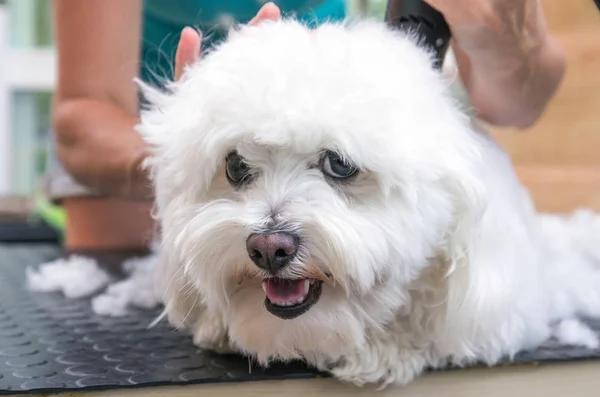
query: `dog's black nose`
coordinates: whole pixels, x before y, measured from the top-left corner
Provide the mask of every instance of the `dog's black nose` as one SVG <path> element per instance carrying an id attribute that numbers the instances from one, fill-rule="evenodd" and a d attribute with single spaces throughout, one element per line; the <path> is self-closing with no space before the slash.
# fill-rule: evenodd
<path id="1" fill-rule="evenodd" d="M 297 253 L 299 244 L 299 238 L 293 234 L 281 232 L 266 234 L 253 234 L 249 236 L 246 242 L 248 254 L 252 261 L 260 268 L 264 269 L 272 274 L 276 274 L 279 270 L 287 266 Z"/>

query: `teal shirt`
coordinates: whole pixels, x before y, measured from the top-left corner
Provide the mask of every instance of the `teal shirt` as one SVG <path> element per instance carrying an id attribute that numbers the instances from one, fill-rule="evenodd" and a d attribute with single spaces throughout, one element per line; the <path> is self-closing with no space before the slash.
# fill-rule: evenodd
<path id="1" fill-rule="evenodd" d="M 207 48 L 225 37 L 226 31 L 219 22 L 224 18 L 231 19 L 239 23 L 245 23 L 254 17 L 264 2 L 257 0 L 144 0 L 142 47 L 140 73 L 141 79 L 154 85 L 161 85 L 164 81 L 172 78 L 175 52 L 181 30 L 186 26 L 199 27 L 203 33 L 203 48 Z M 281 10 L 284 16 L 293 16 L 309 25 L 314 26 L 325 21 L 331 21 L 342 20 L 346 15 L 346 0 L 274 0 Z"/>

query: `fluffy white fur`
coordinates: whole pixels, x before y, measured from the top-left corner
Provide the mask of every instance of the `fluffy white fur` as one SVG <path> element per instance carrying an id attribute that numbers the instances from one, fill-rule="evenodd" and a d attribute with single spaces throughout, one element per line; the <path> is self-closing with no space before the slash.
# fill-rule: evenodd
<path id="1" fill-rule="evenodd" d="M 123 263 L 123 269 L 126 274 L 125 280 L 119 280 L 110 274 L 97 263 L 95 259 L 82 256 L 71 256 L 67 258 L 61 258 L 27 269 L 26 278 L 28 288 L 35 292 L 59 292 L 69 299 L 90 298 L 93 312 L 98 315 L 118 317 L 127 315 L 130 308 L 145 309 L 152 309 L 160 305 L 161 297 L 155 281 L 156 270 L 159 256 L 154 254 L 148 256 L 129 259 Z"/>
<path id="2" fill-rule="evenodd" d="M 476 129 L 450 93 L 450 82 L 432 67 L 431 56 L 412 39 L 373 21 L 323 25 L 312 32 L 292 19 L 233 30 L 228 40 L 187 70 L 182 80 L 163 93 L 144 87 L 151 104 L 143 113 L 139 130 L 152 148 L 151 169 L 157 197 L 156 215 L 162 226 L 161 278 L 168 317 L 173 324 L 191 330 L 199 346 L 240 351 L 267 365 L 272 360 L 304 359 L 339 378 L 356 383 L 406 384 L 428 367 L 479 362 L 491 364 L 562 333 L 574 341 L 578 332 L 591 345 L 589 330 L 572 324 L 577 315 L 600 316 L 600 269 L 594 240 L 600 230 L 595 214 L 568 230 L 555 230 L 555 217 L 538 217 L 528 194 L 516 178 L 509 158 L 488 135 Z M 321 299 L 308 312 L 292 320 L 283 320 L 265 311 L 261 272 L 248 257 L 245 242 L 249 234 L 275 222 L 302 236 L 301 256 L 283 274 L 289 277 L 328 273 L 335 282 L 324 285 Z M 362 170 L 359 176 L 348 184 L 329 181 L 316 165 L 323 150 L 335 150 Z M 256 173 L 249 185 L 236 190 L 225 180 L 224 160 L 231 150 L 237 150 Z M 555 328 L 562 320 L 569 321 L 562 331 Z"/>

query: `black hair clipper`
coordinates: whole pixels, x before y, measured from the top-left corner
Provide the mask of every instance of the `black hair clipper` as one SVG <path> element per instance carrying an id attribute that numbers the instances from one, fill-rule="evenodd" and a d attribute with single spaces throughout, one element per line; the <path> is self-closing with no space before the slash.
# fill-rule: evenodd
<path id="1" fill-rule="evenodd" d="M 388 0 L 385 17 L 385 21 L 394 28 L 409 31 L 420 36 L 423 45 L 430 47 L 434 51 L 435 57 L 435 68 L 441 69 L 449 44 L 451 36 L 451 31 L 445 19 L 441 13 L 432 7 L 423 0 Z"/>

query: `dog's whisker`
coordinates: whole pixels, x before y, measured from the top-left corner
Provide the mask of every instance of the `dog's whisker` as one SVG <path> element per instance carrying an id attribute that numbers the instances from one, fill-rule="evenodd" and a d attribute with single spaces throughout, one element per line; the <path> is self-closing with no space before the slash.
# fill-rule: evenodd
<path id="1" fill-rule="evenodd" d="M 185 298 L 189 298 L 189 297 L 194 295 L 195 293 L 195 289 L 193 285 L 189 284 L 183 286 L 180 291 L 183 295 Z"/>
<path id="2" fill-rule="evenodd" d="M 197 297 L 191 305 L 187 313 L 184 317 L 180 322 L 180 324 L 176 326 L 176 329 L 182 329 L 184 326 L 186 321 L 192 312 L 196 307 L 196 304 L 199 304 L 198 299 Z"/>
<path id="3" fill-rule="evenodd" d="M 176 278 L 179 273 L 182 272 L 183 268 L 181 267 L 179 267 L 173 274 L 170 278 L 169 281 L 164 289 L 164 290 L 162 297 L 163 302 L 166 298 L 166 296 L 167 292 Z M 181 281 L 181 278 L 179 278 L 178 281 Z"/>

